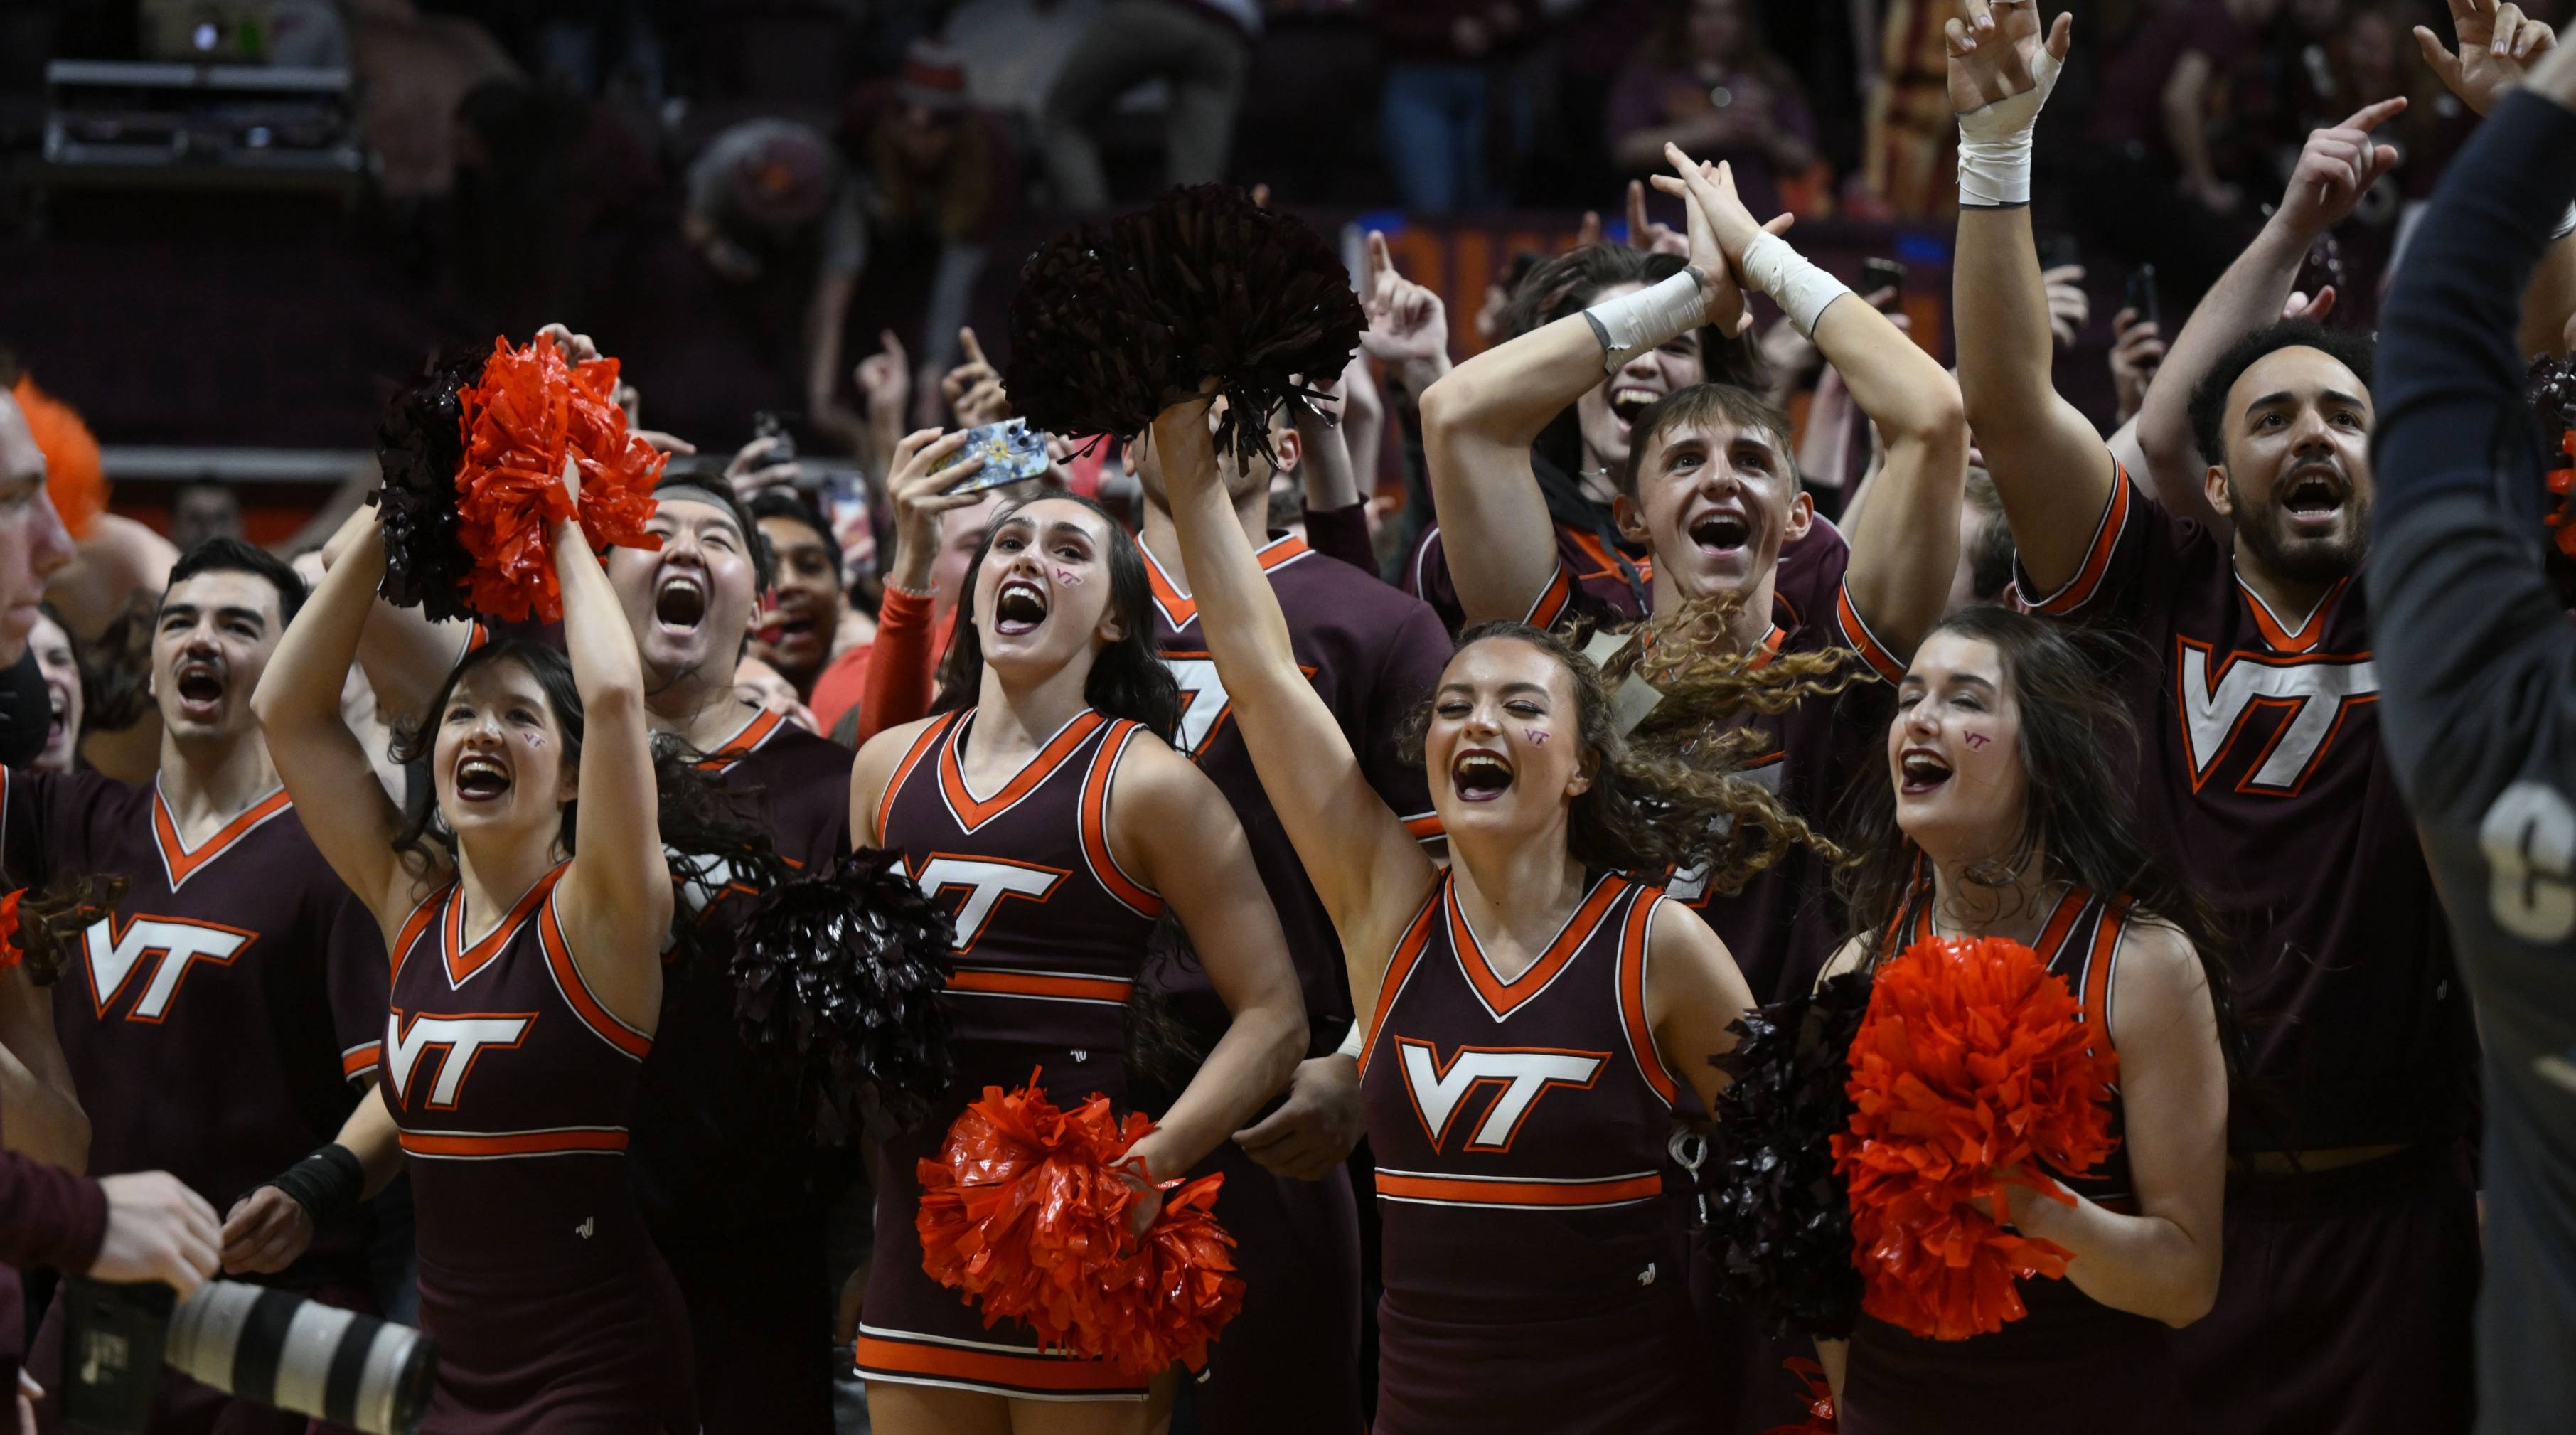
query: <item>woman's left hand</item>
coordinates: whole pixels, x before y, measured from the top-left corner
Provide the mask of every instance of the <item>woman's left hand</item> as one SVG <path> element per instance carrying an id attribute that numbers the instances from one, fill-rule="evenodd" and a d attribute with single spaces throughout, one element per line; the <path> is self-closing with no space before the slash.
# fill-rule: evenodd
<path id="1" fill-rule="evenodd" d="M 1117 1173 L 1134 1188 L 1135 1194 L 1127 1209 L 1128 1223 L 1131 1234 L 1141 1239 L 1160 1216 L 1165 1194 L 1145 1174 L 1145 1162 L 1132 1153 L 1128 1161 Z"/>

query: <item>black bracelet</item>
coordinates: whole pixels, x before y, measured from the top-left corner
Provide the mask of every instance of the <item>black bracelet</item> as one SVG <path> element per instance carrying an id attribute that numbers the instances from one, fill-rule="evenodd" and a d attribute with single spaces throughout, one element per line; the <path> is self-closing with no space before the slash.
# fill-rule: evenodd
<path id="1" fill-rule="evenodd" d="M 304 1207 L 317 1229 L 360 1204 L 364 1200 L 365 1171 L 357 1156 L 345 1146 L 334 1143 L 322 1146 L 266 1184 L 278 1188 Z"/>

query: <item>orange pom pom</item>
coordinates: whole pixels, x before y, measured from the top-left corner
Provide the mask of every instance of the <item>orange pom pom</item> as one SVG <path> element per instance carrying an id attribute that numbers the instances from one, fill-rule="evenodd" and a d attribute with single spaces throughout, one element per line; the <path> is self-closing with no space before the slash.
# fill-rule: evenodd
<path id="1" fill-rule="evenodd" d="M 1150 1377 L 1179 1360 L 1196 1369 L 1204 1365 L 1207 1345 L 1239 1309 L 1244 1283 L 1232 1272 L 1232 1240 L 1209 1211 L 1223 1178 L 1211 1175 L 1175 1190 L 1141 1241 L 1129 1231 L 1128 1213 L 1138 1188 L 1118 1170 L 1132 1144 L 1154 1128 L 1141 1113 L 1116 1121 L 1105 1096 L 1094 1096 L 1068 1113 L 1049 1102 L 1033 1071 L 1030 1085 L 1007 1093 L 992 1085 L 953 1122 L 939 1158 L 917 1163 L 923 1196 L 916 1220 L 928 1275 L 972 1299 L 989 1327 L 1011 1318 L 1029 1327 L 1044 1347 L 1114 1362 L 1131 1374 Z"/>
<path id="2" fill-rule="evenodd" d="M 29 376 L 20 376 L 12 391 L 36 443 L 46 460 L 46 491 L 70 535 L 77 541 L 88 538 L 97 518 L 107 510 L 108 494 L 99 443 L 75 410 L 40 389 Z"/>
<path id="3" fill-rule="evenodd" d="M 486 617 L 510 621 L 559 620 L 562 606 L 547 538 L 556 521 L 577 514 L 560 478 L 569 454 L 579 475 L 578 519 L 594 551 L 613 546 L 657 548 L 659 540 L 643 532 L 666 457 L 628 432 L 626 416 L 613 400 L 619 367 L 613 358 L 568 365 L 555 343 L 543 338 L 518 349 L 499 339 L 478 383 L 460 393 L 464 458 L 456 479 L 459 541 L 475 561 L 468 579 L 467 605 Z"/>
<path id="4" fill-rule="evenodd" d="M 1933 939 L 1920 942 L 1880 967 L 1850 1057 L 1853 1115 L 1848 1130 L 1831 1138 L 1838 1169 L 1849 1186 L 1856 1264 L 1865 1278 L 1864 1311 L 1918 1335 L 1950 1340 L 1993 1331 L 2026 1313 L 2013 1283 L 2020 1276 L 2062 1277 L 2069 1252 L 2005 1229 L 1969 1204 L 1983 1197 L 2009 1222 L 2009 1188 L 2018 1184 L 2065 1204 L 2074 1198 L 2029 1171 L 2034 1162 L 2070 1176 L 2082 1174 L 2112 1152 L 2107 1097 L 2117 1075 L 2115 1058 L 2087 1051 L 2098 1035 L 2079 1020 L 2080 1004 L 2029 948 L 2001 939 Z"/>
<path id="5" fill-rule="evenodd" d="M 1821 1365 L 1815 1361 L 1794 1357 L 1784 1361 L 1783 1366 L 1802 1387 L 1799 1399 L 1807 1418 L 1797 1424 L 1773 1426 L 1761 1435 L 1839 1435 L 1838 1412 L 1830 1384 Z"/>

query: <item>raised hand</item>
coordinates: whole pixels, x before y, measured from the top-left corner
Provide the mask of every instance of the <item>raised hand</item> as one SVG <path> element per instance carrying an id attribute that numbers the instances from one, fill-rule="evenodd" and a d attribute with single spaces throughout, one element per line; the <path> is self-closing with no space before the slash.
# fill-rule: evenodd
<path id="1" fill-rule="evenodd" d="M 2036 0 L 1960 0 L 1962 14 L 1945 22 L 1948 90 L 1955 112 L 1965 114 L 2036 88 L 2035 67 L 2044 42 Z M 2060 62 L 2065 58 L 2071 38 L 2071 15 L 2060 14 L 2045 36 L 2046 51 Z"/>
<path id="2" fill-rule="evenodd" d="M 909 401 L 910 371 L 907 353 L 898 336 L 890 329 L 880 334 L 881 350 L 858 363 L 853 374 L 854 384 L 861 394 L 872 418 L 882 414 L 900 415 Z"/>
<path id="3" fill-rule="evenodd" d="M 895 554 L 888 581 L 915 593 L 928 591 L 932 566 L 940 545 L 940 519 L 947 511 L 979 502 L 983 496 L 980 492 L 957 494 L 946 491 L 982 469 L 983 455 L 973 455 L 945 469 L 940 468 L 963 447 L 967 436 L 963 429 L 945 434 L 935 427 L 907 434 L 896 445 L 887 486 L 895 521 Z"/>
<path id="4" fill-rule="evenodd" d="M 1686 257 L 1689 250 L 1687 235 L 1649 218 L 1646 207 L 1646 190 L 1643 181 L 1630 180 L 1627 193 L 1628 243 L 1630 247 L 1650 253 L 1665 253 Z"/>
<path id="5" fill-rule="evenodd" d="M 2311 240 L 2351 215 L 2365 193 L 2398 163 L 2398 152 L 2391 146 L 2373 144 L 2371 132 L 2404 111 L 2408 101 L 2402 96 L 2363 107 L 2337 126 L 2311 132 L 2285 192 L 2276 218 L 2294 234 Z"/>
<path id="6" fill-rule="evenodd" d="M 987 360 L 971 327 L 958 331 L 964 359 L 941 380 L 941 392 L 959 426 L 970 428 L 1001 421 L 1009 416 L 1009 403 L 998 370 Z"/>
<path id="7" fill-rule="evenodd" d="M 2089 319 L 2089 297 L 2081 285 L 2087 271 L 2079 264 L 2054 267 L 2044 271 L 2042 276 L 2053 334 L 2058 345 L 2063 348 L 2072 348 Z"/>
<path id="8" fill-rule="evenodd" d="M 768 435 L 755 438 L 741 448 L 726 466 L 724 476 L 737 497 L 747 500 L 756 494 L 769 489 L 794 486 L 800 470 L 792 454 L 792 444 L 783 435 Z"/>
<path id="9" fill-rule="evenodd" d="M 2117 399 L 2117 421 L 2124 423 L 2138 412 L 2155 373 L 2167 349 L 2156 324 L 2144 320 L 2134 308 L 2122 308 L 2111 321 L 2115 338 L 2108 359 Z"/>
<path id="10" fill-rule="evenodd" d="M 1729 336 L 1740 334 L 1752 321 L 1745 300 L 1741 262 L 1744 251 L 1761 233 L 1784 233 L 1794 222 L 1794 215 L 1783 214 L 1765 223 L 1757 223 L 1736 194 L 1730 165 L 1693 161 L 1675 146 L 1667 145 L 1667 154 L 1678 174 L 1654 176 L 1657 189 L 1686 198 L 1690 263 L 1704 276 L 1708 323 Z"/>
<path id="11" fill-rule="evenodd" d="M 2412 30 L 2426 62 L 2454 94 L 2480 114 L 2487 113 L 2504 94 L 2522 84 L 2529 68 L 2556 45 L 2553 26 L 2525 15 L 2519 5 L 2488 0 L 2448 0 L 2458 53 L 2444 47 L 2430 28 L 2418 25 Z"/>
<path id="12" fill-rule="evenodd" d="M 1361 337 L 1362 350 L 1380 362 L 1404 366 L 1404 382 L 1417 392 L 1449 370 L 1448 340 L 1449 328 L 1443 301 L 1435 291 L 1405 279 L 1392 262 L 1383 233 L 1370 231 L 1365 249 L 1361 298 L 1368 325 Z"/>

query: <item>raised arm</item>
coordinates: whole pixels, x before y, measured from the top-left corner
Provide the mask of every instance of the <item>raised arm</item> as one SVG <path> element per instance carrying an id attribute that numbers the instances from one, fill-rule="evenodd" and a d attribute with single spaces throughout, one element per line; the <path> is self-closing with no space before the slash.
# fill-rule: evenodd
<path id="1" fill-rule="evenodd" d="M 379 711 L 396 728 L 428 718 L 424 711 L 445 676 L 466 653 L 473 625 L 461 621 L 433 622 L 420 608 L 399 608 L 380 603 L 372 606 L 360 634 L 356 654 L 358 665 L 375 694 Z M 322 549 L 326 574 L 343 563 L 365 535 L 375 534 L 377 574 L 382 573 L 382 550 L 378 514 L 372 505 L 354 513 Z"/>
<path id="2" fill-rule="evenodd" d="M 2370 139 L 2375 129 L 2403 112 L 2408 101 L 2400 97 L 2364 107 L 2337 126 L 2312 131 L 2276 212 L 2195 308 L 2150 383 L 2137 420 L 2136 437 L 2149 469 L 2138 477 L 2167 511 L 2194 519 L 2224 534 L 2228 524 L 2208 504 L 2204 485 L 2209 462 L 2199 451 L 2188 414 L 2190 392 L 2221 354 L 2246 335 L 2280 319 L 2307 254 L 2318 239 L 2349 216 L 2372 185 L 2398 163 L 2398 151 Z"/>
<path id="3" fill-rule="evenodd" d="M 566 648 L 585 717 L 578 780 L 575 856 L 556 899 L 578 973 L 615 1017 L 650 1033 L 657 1023 L 661 985 L 660 952 L 675 896 L 659 829 L 659 805 L 639 653 L 617 595 L 576 520 L 557 520 L 550 540 L 562 602 Z M 572 487 L 572 463 L 567 459 L 566 482 Z"/>
<path id="4" fill-rule="evenodd" d="M 2081 1197 L 2071 1206 L 2023 1195 L 2012 1202 L 2012 1219 L 2025 1234 L 2061 1245 L 2073 1254 L 2066 1277 L 2096 1302 L 2181 1327 L 2205 1315 L 2216 1299 L 2220 1269 L 2221 1212 L 2226 1170 L 2227 1077 L 2205 973 L 2187 938 L 2168 926 L 2139 923 L 2124 935 L 2118 970 L 2121 985 L 2111 1018 L 2125 1119 L 2124 1141 L 2135 1188 L 2137 1214 L 2120 1214 Z"/>
<path id="5" fill-rule="evenodd" d="M 1961 0 L 1966 18 L 1947 21 L 1948 88 L 1960 121 L 1961 204 L 1954 269 L 1954 302 L 1960 385 L 1968 419 L 2006 509 L 2024 565 L 2043 591 L 2052 591 L 2076 573 L 2111 495 L 2114 468 L 2092 423 L 2053 389 L 2053 335 L 2029 212 L 2029 145 L 2039 114 L 2070 41 L 2071 17 L 2059 15 L 2043 46 L 2035 0 Z"/>
<path id="6" fill-rule="evenodd" d="M 1450 575 L 1467 623 L 1525 617 L 1553 578 L 1559 563 L 1552 520 L 1532 465 L 1530 447 L 1555 417 L 1636 355 L 1676 341 L 1705 324 L 1736 334 L 1747 322 L 1741 292 L 1714 255 L 1695 249 L 1693 266 L 1642 291 L 1606 302 L 1583 314 L 1570 315 L 1484 352 L 1455 368 L 1421 396 L 1421 415 L 1429 477 Z"/>
<path id="7" fill-rule="evenodd" d="M 253 695 L 253 707 L 274 764 L 296 806 L 298 816 L 337 875 L 390 933 L 407 915 L 413 902 L 413 875 L 405 872 L 392 844 L 403 825 L 401 814 L 377 780 L 363 746 L 342 717 L 341 694 L 364 628 L 379 607 L 375 597 L 385 569 L 383 536 L 374 508 L 368 508 L 343 551 L 284 634 Z"/>
<path id="8" fill-rule="evenodd" d="M 1149 1135 L 1134 1148 L 1155 1180 L 1176 1177 L 1199 1163 L 1286 1085 L 1309 1041 L 1306 1013 L 1275 909 L 1255 865 L 1239 821 L 1225 798 L 1196 766 L 1156 741 L 1138 738 L 1118 767 L 1109 836 L 1113 854 L 1163 896 L 1189 936 L 1192 948 L 1232 1017 L 1226 1031 Z"/>
<path id="9" fill-rule="evenodd" d="M 1957 516 L 1963 497 L 1969 436 L 1959 389 L 1949 372 L 1870 304 L 1796 254 L 1786 240 L 1758 225 L 1736 195 L 1729 165 L 1706 168 L 1679 155 L 1679 177 L 1657 176 L 1657 187 L 1688 195 L 1739 280 L 1770 295 L 1801 331 L 1809 334 L 1863 413 L 1876 425 L 1885 449 L 1884 465 L 1872 484 L 1871 522 L 1854 540 L 1846 585 L 1862 620 L 1902 661 L 1943 613 L 1957 564 Z"/>
<path id="10" fill-rule="evenodd" d="M 1364 1003 L 1373 995 L 1387 955 L 1435 871 L 1431 860 L 1371 785 L 1341 728 L 1297 664 L 1284 616 L 1219 479 L 1206 417 L 1208 402 L 1193 398 L 1159 415 L 1152 433 L 1206 640 L 1266 793 L 1341 935 L 1355 1001 Z"/>

